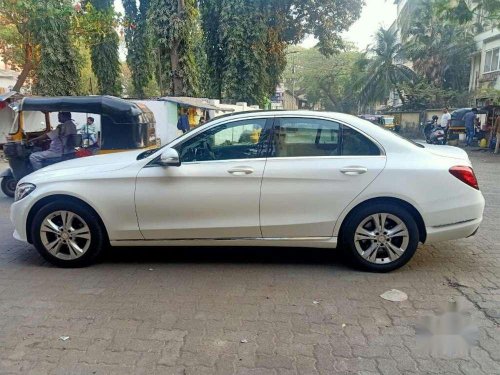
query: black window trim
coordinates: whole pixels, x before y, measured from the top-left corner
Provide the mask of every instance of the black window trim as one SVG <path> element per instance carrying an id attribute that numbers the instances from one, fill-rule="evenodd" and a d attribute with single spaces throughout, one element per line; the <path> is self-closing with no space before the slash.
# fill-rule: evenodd
<path id="1" fill-rule="evenodd" d="M 314 158 L 318 159 L 333 158 L 347 158 L 370 157 L 385 157 L 386 155 L 385 149 L 383 147 L 379 142 L 372 137 L 356 127 L 348 124 L 343 121 L 338 120 L 334 118 L 322 116 L 308 116 L 303 114 L 299 115 L 287 114 L 288 115 L 274 116 L 274 120 L 272 125 L 271 132 L 270 142 L 268 142 L 268 150 L 266 158 L 270 158 L 271 146 L 273 140 L 275 136 L 275 126 L 279 120 L 283 118 L 296 119 L 302 119 L 323 120 L 332 122 L 340 125 L 340 145 L 342 148 L 342 140 L 343 134 L 342 125 L 360 133 L 374 143 L 378 148 L 381 154 L 377 155 L 347 155 L 325 156 L 303 156 L 281 157 L 275 157 L 271 159 L 301 159 L 305 158 L 309 159 Z"/>

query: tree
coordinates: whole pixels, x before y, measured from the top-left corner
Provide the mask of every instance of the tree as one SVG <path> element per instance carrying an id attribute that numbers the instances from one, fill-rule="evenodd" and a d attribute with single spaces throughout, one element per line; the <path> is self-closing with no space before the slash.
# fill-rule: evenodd
<path id="1" fill-rule="evenodd" d="M 483 27 L 488 24 L 499 27 L 500 25 L 500 2 L 497 0 L 458 0 L 454 1 L 444 0 L 436 0 L 437 6 L 444 18 L 458 22 L 460 24 L 475 24 L 478 31 L 482 31 Z"/>
<path id="2" fill-rule="evenodd" d="M 80 6 L 74 9 L 70 0 L 49 0 L 45 1 L 31 0 L 0 0 L 0 53 L 5 61 L 17 68 L 22 70 L 14 87 L 14 91 L 19 91 L 28 78 L 37 83 L 38 93 L 65 93 L 70 94 L 82 91 L 79 82 L 80 73 L 78 48 L 82 48 L 81 44 L 104 34 L 103 29 L 108 28 L 109 22 L 91 7 L 86 12 L 82 12 Z"/>
<path id="3" fill-rule="evenodd" d="M 97 78 L 99 93 L 105 95 L 112 95 L 119 96 L 121 93 L 120 72 L 119 51 L 119 38 L 115 30 L 115 14 L 113 6 L 113 0 L 88 0 L 86 9 L 90 11 L 94 10 L 99 14 L 97 15 L 103 22 L 100 31 L 89 35 L 88 39 L 91 53 L 92 70 Z"/>
<path id="4" fill-rule="evenodd" d="M 33 18 L 29 20 L 33 40 L 40 49 L 40 61 L 37 67 L 35 84 L 37 93 L 41 95 L 55 96 L 66 95 L 76 95 L 80 93 L 81 87 L 79 61 L 79 56 L 72 39 L 71 32 L 71 14 L 73 10 L 70 2 L 55 0 L 48 0 L 42 3 L 36 2 L 31 9 L 35 12 L 32 13 Z M 53 16 L 48 19 L 42 15 L 47 13 Z"/>
<path id="5" fill-rule="evenodd" d="M 153 37 L 159 49 L 161 66 L 168 66 L 170 71 L 171 94 L 175 96 L 195 96 L 198 94 L 199 82 L 199 74 L 195 58 L 195 38 L 196 30 L 199 26 L 199 13 L 196 4 L 196 0 L 151 0 L 151 5 L 149 13 L 149 20 L 151 27 Z"/>
<path id="6" fill-rule="evenodd" d="M 357 113 L 359 91 L 352 83 L 358 80 L 363 73 L 363 68 L 357 62 L 364 56 L 359 52 L 353 51 L 342 52 L 329 57 L 323 56 L 317 48 L 307 49 L 296 47 L 286 50 L 293 58 L 293 64 L 288 64 L 284 74 L 284 81 L 288 88 L 293 87 L 295 92 L 304 93 L 309 103 L 314 105 L 319 104 L 324 110 L 351 113 Z"/>
<path id="7" fill-rule="evenodd" d="M 366 75 L 362 78 L 360 100 L 362 104 L 371 104 L 386 99 L 389 92 L 395 90 L 404 105 L 406 101 L 401 86 L 404 83 L 415 81 L 416 77 L 414 71 L 400 62 L 403 60 L 403 46 L 398 42 L 396 34 L 391 31 L 380 28 L 376 35 L 376 42 L 375 47 L 369 52 L 373 53 L 373 57 L 370 56 L 366 69 Z"/>
<path id="8" fill-rule="evenodd" d="M 150 0 L 141 0 L 138 8 L 136 0 L 122 0 L 125 11 L 125 39 L 127 47 L 127 60 L 131 73 L 133 86 L 135 95 L 141 98 L 145 97 L 145 88 L 149 85 L 152 76 L 151 43 L 148 27 L 147 17 L 150 5 Z"/>
<path id="9" fill-rule="evenodd" d="M 212 84 L 212 90 L 219 98 L 230 97 L 241 99 L 253 104 L 261 102 L 264 97 L 272 94 L 286 66 L 286 46 L 298 43 L 308 34 L 314 34 L 319 40 L 318 47 L 323 54 L 330 55 L 345 47 L 340 35 L 359 17 L 363 0 L 256 0 L 252 1 L 212 0 L 200 0 L 203 28 L 205 33 L 206 51 Z M 246 61 L 236 67 L 231 65 L 238 61 Z M 264 90 L 256 92 L 250 88 L 258 87 Z"/>
<path id="10" fill-rule="evenodd" d="M 466 91 L 469 85 L 470 61 L 469 57 L 475 49 L 475 45 L 472 33 L 464 26 L 449 22 L 440 14 L 436 4 L 436 0 L 420 0 L 414 10 L 410 21 L 402 36 L 405 44 L 405 51 L 408 58 L 412 61 L 414 70 L 428 82 L 438 88 L 449 89 L 459 92 Z"/>
<path id="11" fill-rule="evenodd" d="M 30 74 L 35 64 L 35 48 L 33 39 L 34 29 L 33 20 L 35 16 L 36 5 L 36 1 L 32 0 L 18 0 L 14 1 L 6 0 L 0 0 L 0 17 L 1 39 L 0 43 L 2 55 L 5 61 L 23 69 L 13 89 L 15 91 L 19 91 Z M 48 17 L 53 16 L 47 13 Z"/>

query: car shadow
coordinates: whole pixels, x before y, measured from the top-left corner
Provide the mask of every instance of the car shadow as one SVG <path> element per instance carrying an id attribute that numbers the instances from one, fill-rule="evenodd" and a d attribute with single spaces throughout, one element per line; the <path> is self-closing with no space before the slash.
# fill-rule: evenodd
<path id="1" fill-rule="evenodd" d="M 352 269 L 349 259 L 345 252 L 341 249 L 288 248 L 284 247 L 109 247 L 100 258 L 100 262 L 105 264 L 116 263 L 189 263 L 212 264 L 273 264 L 296 265 L 324 265 L 335 266 L 342 269 Z"/>

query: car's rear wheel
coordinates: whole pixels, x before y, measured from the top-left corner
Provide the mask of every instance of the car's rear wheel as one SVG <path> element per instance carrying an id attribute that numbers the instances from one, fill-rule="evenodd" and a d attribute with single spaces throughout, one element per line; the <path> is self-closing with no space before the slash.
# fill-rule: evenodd
<path id="1" fill-rule="evenodd" d="M 60 267 L 82 267 L 91 264 L 102 251 L 104 240 L 104 232 L 95 213 L 86 207 L 73 202 L 62 201 L 49 203 L 38 211 L 33 219 L 32 230 L 32 236 L 34 245 L 40 254 L 49 262 Z"/>
<path id="2" fill-rule="evenodd" d="M 348 218 L 343 233 L 343 240 L 356 264 L 367 270 L 377 272 L 388 272 L 401 267 L 411 259 L 417 249 L 419 241 L 419 232 L 415 220 L 409 212 L 404 208 L 394 204 L 374 203 L 376 204 L 364 206 L 357 210 Z"/>

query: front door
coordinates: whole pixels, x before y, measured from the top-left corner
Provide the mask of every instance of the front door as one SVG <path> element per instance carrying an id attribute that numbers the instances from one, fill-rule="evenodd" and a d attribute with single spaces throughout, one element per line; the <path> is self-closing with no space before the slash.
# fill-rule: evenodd
<path id="1" fill-rule="evenodd" d="M 285 238 L 332 237 L 335 224 L 338 218 L 347 205 L 371 183 L 384 168 L 386 160 L 378 146 L 358 131 L 330 120 L 310 118 L 282 117 L 275 120 L 273 132 L 272 148 L 266 166 L 262 185 L 261 202 L 261 221 L 263 238 Z"/>
<path id="2" fill-rule="evenodd" d="M 260 238 L 259 205 L 261 183 L 266 160 L 267 143 L 266 118 L 256 118 L 219 124 L 193 136 L 175 147 L 181 157 L 181 166 L 165 168 L 154 162 L 142 169 L 137 178 L 136 198 L 136 207 L 140 229 L 144 237 L 151 240 L 172 239 L 218 239 L 241 238 Z"/>

